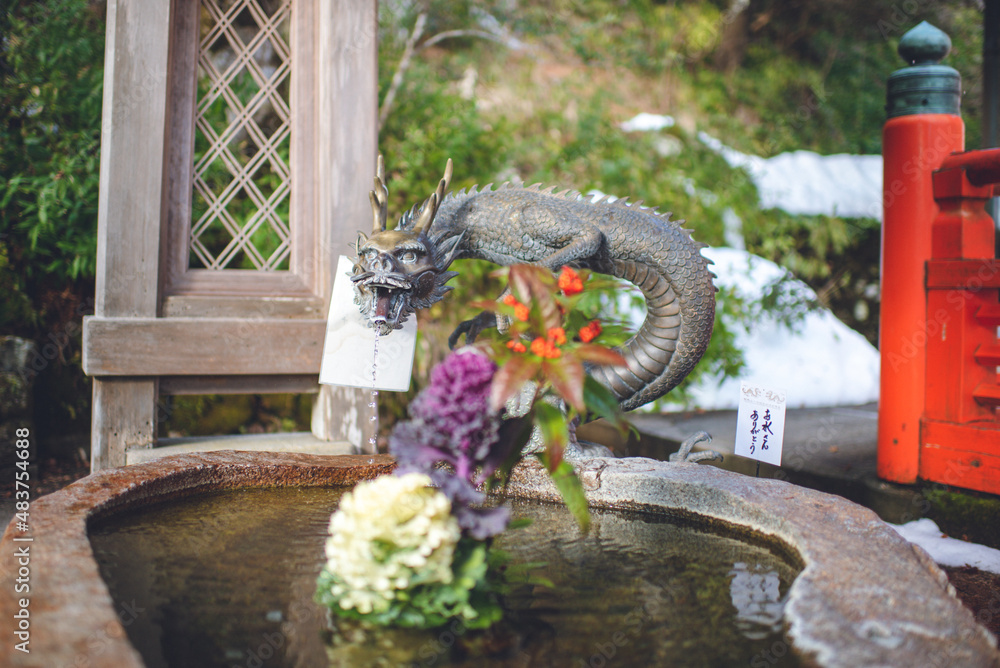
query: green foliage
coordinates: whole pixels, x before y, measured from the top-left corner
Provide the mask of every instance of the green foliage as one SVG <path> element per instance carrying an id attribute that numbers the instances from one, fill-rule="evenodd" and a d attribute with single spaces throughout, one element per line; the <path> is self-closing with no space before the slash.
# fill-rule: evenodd
<path id="1" fill-rule="evenodd" d="M 454 190 L 486 182 L 501 168 L 509 130 L 502 119 L 492 124 L 485 122 L 476 110 L 474 101 L 464 99 L 442 86 L 434 71 L 418 61 L 410 69 L 404 91 L 398 96 L 396 105 L 380 135 L 380 151 L 389 157 L 390 211 L 402 212 L 427 198 L 436 187 L 449 157 L 455 164 Z"/>
<path id="2" fill-rule="evenodd" d="M 104 44 L 104 3 L 81 0 L 48 0 L 44 2 L 12 1 L 0 9 L 0 331 L 34 339 L 41 356 L 31 361 L 35 377 L 35 419 L 41 450 L 47 453 L 49 440 L 54 436 L 88 431 L 91 388 L 80 367 L 81 316 L 92 311 L 96 240 Z"/>
<path id="3" fill-rule="evenodd" d="M 19 323 L 23 326 L 35 325 L 36 313 L 28 296 L 25 292 L 23 276 L 13 268 L 10 258 L 9 246 L 5 243 L 0 245 L 0 291 L 3 308 L 0 317 L 0 329 L 11 331 L 15 329 L 15 323 Z"/>
<path id="4" fill-rule="evenodd" d="M 573 515 L 581 531 L 585 533 L 589 530 L 590 522 L 589 509 L 581 481 L 568 461 L 562 459 L 551 473 L 551 477 L 567 507 Z M 564 425 L 565 422 L 560 415 L 560 419 Z"/>
<path id="5" fill-rule="evenodd" d="M 0 52 L 0 114 L 3 118 L 0 140 L 0 213 L 6 245 L 13 250 L 8 260 L 30 280 L 44 276 L 57 283 L 92 277 L 95 271 L 96 223 L 99 176 L 99 152 L 103 73 L 103 21 L 98 4 L 80 0 L 54 0 L 46 3 L 14 2 L 2 15 L 4 40 Z"/>
<path id="6" fill-rule="evenodd" d="M 248 433 L 267 433 L 301 431 L 308 431 L 310 426 L 312 398 L 308 395 L 282 394 L 249 395 L 186 395 L 162 397 L 158 409 L 161 437 Z"/>
<path id="7" fill-rule="evenodd" d="M 705 58 L 718 41 L 723 18 L 719 6 L 711 2 L 686 3 L 645 1 L 622 3 L 609 0 L 598 0 L 585 3 L 565 1 L 523 7 L 515 22 L 518 30 L 541 37 L 552 32 L 564 32 L 567 43 L 577 57 L 586 62 L 601 64 L 612 61 L 628 68 L 648 74 L 655 74 Z"/>

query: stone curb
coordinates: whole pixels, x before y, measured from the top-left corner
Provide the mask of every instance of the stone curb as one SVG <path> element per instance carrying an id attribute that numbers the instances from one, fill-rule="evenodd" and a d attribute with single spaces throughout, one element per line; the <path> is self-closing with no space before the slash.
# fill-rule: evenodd
<path id="1" fill-rule="evenodd" d="M 390 472 L 395 462 L 388 456 L 342 455 L 337 457 L 280 453 L 226 452 L 181 455 L 132 466 L 105 470 L 86 477 L 30 504 L 30 532 L 23 534 L 15 529 L 16 517 L 7 528 L 0 544 L 0 619 L 4 619 L 4 632 L 0 634 L 0 665 L 46 668 L 86 666 L 90 668 L 140 668 L 144 665 L 138 652 L 129 644 L 124 627 L 100 573 L 87 536 L 87 524 L 91 518 L 124 507 L 167 498 L 186 492 L 242 487 L 347 485 Z M 8 629 L 23 597 L 29 598 L 30 640 L 28 655 L 14 648 L 18 640 Z M 18 568 L 16 550 L 28 546 L 30 550 L 30 594 L 15 593 L 15 579 Z M 14 542 L 14 537 L 33 537 L 33 542 Z"/>
<path id="2" fill-rule="evenodd" d="M 644 458 L 598 459 L 579 461 L 577 468 L 591 506 L 628 509 L 677 510 L 708 517 L 776 539 L 798 554 L 805 567 L 792 585 L 784 616 L 794 650 L 807 662 L 830 668 L 870 666 L 937 666 L 1000 667 L 995 639 L 957 598 L 945 575 L 922 549 L 906 541 L 868 509 L 839 497 L 777 480 L 758 479 L 698 464 L 672 464 Z M 540 465 L 519 467 L 510 489 L 514 495 L 559 500 L 558 492 Z M 772 665 L 768 658 L 762 655 L 754 665 Z"/>

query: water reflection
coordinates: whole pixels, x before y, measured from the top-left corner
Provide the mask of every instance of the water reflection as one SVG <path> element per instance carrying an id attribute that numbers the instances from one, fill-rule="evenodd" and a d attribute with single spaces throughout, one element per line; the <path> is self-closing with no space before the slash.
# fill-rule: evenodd
<path id="1" fill-rule="evenodd" d="M 744 637 L 753 640 L 763 639 L 781 630 L 785 599 L 780 592 L 780 578 L 776 571 L 758 563 L 751 566 L 744 562 L 736 562 L 729 574 L 732 578 L 730 585 L 730 598 L 737 611 L 735 625 Z"/>

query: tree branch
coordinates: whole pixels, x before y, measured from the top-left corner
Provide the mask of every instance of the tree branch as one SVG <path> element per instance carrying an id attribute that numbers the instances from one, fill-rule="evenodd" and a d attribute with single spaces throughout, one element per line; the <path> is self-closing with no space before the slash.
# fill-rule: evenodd
<path id="1" fill-rule="evenodd" d="M 451 30 L 438 33 L 420 45 L 419 49 L 422 50 L 446 39 L 461 37 L 477 37 L 494 41 L 506 46 L 507 42 L 504 37 L 486 31 L 474 30 Z"/>

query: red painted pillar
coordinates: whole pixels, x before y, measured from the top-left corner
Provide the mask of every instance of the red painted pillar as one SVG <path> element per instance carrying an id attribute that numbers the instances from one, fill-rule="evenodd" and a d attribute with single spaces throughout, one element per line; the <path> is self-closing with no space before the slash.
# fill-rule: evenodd
<path id="1" fill-rule="evenodd" d="M 964 125 L 959 114 L 960 80 L 955 69 L 935 63 L 950 51 L 950 40 L 944 33 L 924 22 L 902 37 L 898 53 L 912 66 L 899 70 L 888 78 L 888 119 L 883 130 L 883 193 L 884 217 L 882 229 L 881 292 L 879 344 L 881 365 L 878 434 L 878 476 L 895 482 L 912 483 L 918 479 L 920 451 L 920 423 L 924 410 L 928 326 L 925 290 L 925 262 L 931 258 L 932 224 L 939 210 L 934 198 L 932 174 L 950 154 L 964 149 Z"/>
<path id="2" fill-rule="evenodd" d="M 959 116 L 934 114 L 903 116 L 891 119 L 885 124 L 883 132 L 884 180 L 884 220 L 882 230 L 881 295 L 879 343 L 881 366 L 878 435 L 878 476 L 897 482 L 915 482 L 919 468 L 919 427 L 924 408 L 926 348 L 929 326 L 926 309 L 925 264 L 931 257 L 932 225 L 938 211 L 933 192 L 932 174 L 950 153 L 962 150 L 964 143 L 964 126 Z"/>

